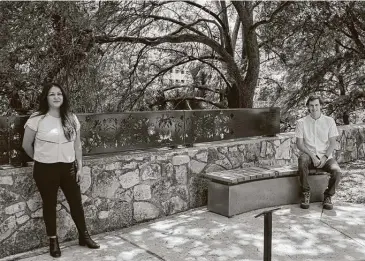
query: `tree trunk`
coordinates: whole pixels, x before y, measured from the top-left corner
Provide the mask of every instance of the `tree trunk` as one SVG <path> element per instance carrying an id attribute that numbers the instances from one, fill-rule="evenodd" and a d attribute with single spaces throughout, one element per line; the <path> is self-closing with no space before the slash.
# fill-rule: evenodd
<path id="1" fill-rule="evenodd" d="M 251 7 L 252 3 L 250 2 L 244 2 L 232 1 L 241 19 L 243 28 L 244 35 L 243 44 L 245 52 L 245 56 L 247 60 L 247 69 L 245 77 L 242 83 L 236 76 L 236 81 L 238 85 L 239 97 L 239 108 L 252 108 L 253 104 L 254 95 L 257 84 L 259 73 L 260 68 L 259 49 L 256 32 L 252 27 L 253 25 L 253 12 Z"/>
<path id="2" fill-rule="evenodd" d="M 231 85 L 233 86 L 232 87 L 227 89 L 227 94 L 228 108 L 239 108 L 239 95 L 238 97 L 239 91 L 236 83 L 235 83 Z"/>
<path id="3" fill-rule="evenodd" d="M 336 75 L 338 79 L 338 86 L 340 90 L 340 96 L 343 97 L 346 95 L 346 90 L 345 85 L 344 78 L 341 72 L 341 64 L 338 64 L 336 69 Z M 346 110 L 342 112 L 342 117 L 344 125 L 348 125 L 350 124 L 349 119 L 349 114 L 347 110 L 345 109 Z M 339 54 L 339 46 L 336 42 L 335 48 L 336 54 Z"/>
<path id="4" fill-rule="evenodd" d="M 348 112 L 346 110 L 344 113 L 343 111 L 342 117 L 344 125 L 349 125 L 350 123 L 349 117 L 350 119 L 350 117 Z"/>

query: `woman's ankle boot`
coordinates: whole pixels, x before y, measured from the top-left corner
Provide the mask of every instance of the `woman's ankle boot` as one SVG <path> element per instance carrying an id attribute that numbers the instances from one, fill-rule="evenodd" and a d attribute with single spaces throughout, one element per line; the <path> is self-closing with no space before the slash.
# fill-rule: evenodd
<path id="1" fill-rule="evenodd" d="M 50 244 L 49 243 L 50 249 L 50 255 L 53 257 L 60 257 L 61 255 L 61 253 L 59 245 L 58 238 L 56 237 L 54 238 L 49 238 Z"/>
<path id="2" fill-rule="evenodd" d="M 88 232 L 89 231 L 86 231 L 82 233 L 79 233 L 79 245 L 82 246 L 87 246 L 89 248 L 96 249 L 100 248 L 100 245 L 96 243 L 96 242 L 92 240 Z"/>

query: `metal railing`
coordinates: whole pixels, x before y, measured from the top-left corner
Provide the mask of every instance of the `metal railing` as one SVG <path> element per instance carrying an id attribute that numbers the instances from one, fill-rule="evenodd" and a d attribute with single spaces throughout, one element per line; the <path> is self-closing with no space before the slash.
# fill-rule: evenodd
<path id="1" fill-rule="evenodd" d="M 280 132 L 280 108 L 270 108 L 240 109 L 203 110 L 183 111 L 165 111 L 131 112 L 99 114 L 76 114 L 81 124 L 81 137 L 84 155 L 89 155 L 143 149 L 166 147 L 191 146 L 195 143 L 216 141 L 255 136 L 272 136 Z M 0 165 L 5 164 L 21 166 L 30 159 L 26 156 L 21 147 L 22 137 L 24 133 L 24 125 L 29 116 L 13 116 L 9 117 L 0 117 Z"/>

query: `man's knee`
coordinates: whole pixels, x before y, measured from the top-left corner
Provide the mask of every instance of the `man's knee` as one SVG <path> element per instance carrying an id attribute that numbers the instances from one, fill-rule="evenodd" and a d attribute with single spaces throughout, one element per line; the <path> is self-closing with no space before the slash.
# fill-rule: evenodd
<path id="1" fill-rule="evenodd" d="M 340 169 L 335 169 L 331 171 L 331 175 L 337 180 L 340 180 L 342 176 L 342 173 Z"/>

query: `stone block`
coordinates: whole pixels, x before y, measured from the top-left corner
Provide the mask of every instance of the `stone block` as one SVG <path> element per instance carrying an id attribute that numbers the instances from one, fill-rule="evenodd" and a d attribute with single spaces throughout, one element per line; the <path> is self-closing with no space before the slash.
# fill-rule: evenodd
<path id="1" fill-rule="evenodd" d="M 38 209 L 42 207 L 42 201 L 41 197 L 39 193 L 35 193 L 27 202 L 27 205 L 29 209 L 33 212 Z"/>
<path id="2" fill-rule="evenodd" d="M 118 189 L 116 193 L 115 198 L 119 200 L 119 201 L 130 202 L 132 201 L 133 197 L 133 195 L 132 188 L 126 190 L 122 189 Z"/>
<path id="3" fill-rule="evenodd" d="M 132 161 L 134 162 L 129 162 L 125 164 L 122 165 L 122 169 L 133 169 L 133 170 L 137 168 L 138 165 L 137 162 Z"/>
<path id="4" fill-rule="evenodd" d="M 92 182 L 91 175 L 91 171 L 90 167 L 84 166 L 83 169 L 83 174 L 81 178 L 80 188 L 81 192 L 81 193 L 85 193 L 90 187 Z"/>
<path id="5" fill-rule="evenodd" d="M 174 174 L 174 167 L 172 163 L 166 163 L 168 164 L 163 164 L 162 167 L 162 176 L 164 177 L 171 178 Z"/>
<path id="6" fill-rule="evenodd" d="M 130 172 L 126 173 L 123 175 L 119 177 L 119 182 L 124 189 L 126 189 L 132 187 L 136 185 L 140 182 L 139 174 L 139 170 L 137 168 L 137 170 Z"/>
<path id="7" fill-rule="evenodd" d="M 106 219 L 109 215 L 109 211 L 100 211 L 98 215 L 98 218 L 101 219 Z"/>
<path id="8" fill-rule="evenodd" d="M 113 170 L 120 169 L 121 165 L 120 162 L 116 162 L 108 164 L 105 166 L 105 170 Z"/>
<path id="9" fill-rule="evenodd" d="M 233 169 L 234 168 L 239 168 L 243 162 L 244 160 L 242 153 L 241 153 L 237 150 L 235 151 L 229 151 L 227 155 L 227 157 Z"/>
<path id="10" fill-rule="evenodd" d="M 23 211 L 24 211 L 26 207 L 26 203 L 24 202 L 20 202 L 9 206 L 5 208 L 5 213 L 9 215 L 11 215 L 18 212 Z"/>
<path id="11" fill-rule="evenodd" d="M 158 217 L 160 212 L 158 208 L 152 204 L 147 202 L 136 202 L 133 204 L 134 210 L 134 219 L 138 222 L 150 220 Z"/>
<path id="12" fill-rule="evenodd" d="M 104 198 L 109 198 L 111 199 L 115 197 L 115 193 L 118 188 L 119 188 L 120 184 L 118 178 L 112 173 L 108 172 L 104 172 L 100 174 L 99 174 L 96 179 L 93 185 L 92 192 L 92 196 L 95 198 L 99 197 Z"/>
<path id="13" fill-rule="evenodd" d="M 76 230 L 76 228 L 70 214 L 64 209 L 62 209 L 56 214 L 58 215 L 57 224 L 57 234 L 61 241 L 67 239 L 70 234 L 75 234 Z"/>
<path id="14" fill-rule="evenodd" d="M 17 229 L 16 223 L 16 219 L 14 216 L 10 216 L 10 217 L 6 219 L 3 223 L 0 224 L 0 243 L 10 236 L 14 231 L 15 233 L 16 227 Z"/>
<path id="15" fill-rule="evenodd" d="M 14 182 L 11 189 L 14 192 L 20 195 L 24 198 L 28 198 L 36 192 L 38 191 L 38 190 L 35 183 L 33 178 L 32 175 L 26 175 L 22 174 L 24 175 L 19 175 L 13 176 Z"/>
<path id="16" fill-rule="evenodd" d="M 199 161 L 203 162 L 207 162 L 208 160 L 208 151 L 201 151 L 203 152 L 198 152 L 200 153 L 196 154 L 195 158 Z"/>
<path id="17" fill-rule="evenodd" d="M 0 185 L 13 185 L 13 180 L 11 176 L 0 176 Z"/>
<path id="18" fill-rule="evenodd" d="M 150 185 L 146 185 L 142 184 L 143 185 L 136 185 L 134 188 L 134 199 L 137 200 L 146 200 L 151 199 L 151 187 Z"/>
<path id="19" fill-rule="evenodd" d="M 2 207 L 1 205 L 6 205 L 10 202 L 18 201 L 20 199 L 20 195 L 13 192 L 8 189 L 0 187 L 0 203 L 0 207 Z"/>
<path id="20" fill-rule="evenodd" d="M 179 197 L 178 196 L 174 196 L 176 197 L 173 197 L 166 202 L 162 203 L 164 210 L 165 214 L 169 215 L 177 213 L 185 210 L 188 208 L 188 204 Z"/>
<path id="21" fill-rule="evenodd" d="M 16 213 L 15 214 L 16 218 L 17 218 L 24 215 L 26 212 L 27 211 L 21 211 Z"/>
<path id="22" fill-rule="evenodd" d="M 172 159 L 172 164 L 176 166 L 176 165 L 180 165 L 188 163 L 190 161 L 190 157 L 187 155 L 177 155 L 179 156 L 174 156 Z"/>
<path id="23" fill-rule="evenodd" d="M 193 160 L 191 160 L 190 164 L 190 168 L 192 173 L 197 174 L 201 173 L 207 164 L 199 161 Z"/>
<path id="24" fill-rule="evenodd" d="M 187 169 L 185 165 L 177 165 L 179 166 L 175 166 L 175 171 L 176 179 L 179 184 L 186 184 L 187 182 Z"/>
<path id="25" fill-rule="evenodd" d="M 43 219 L 30 219 L 18 227 L 17 231 L 8 239 L 7 238 L 6 242 L 14 240 L 14 243 L 12 247 L 12 251 L 22 252 L 32 250 L 39 247 L 43 245 L 44 246 L 48 245 L 48 239 L 46 235 L 45 227 Z"/>
<path id="26" fill-rule="evenodd" d="M 214 163 L 217 165 L 223 166 L 222 167 L 225 169 L 232 169 L 232 165 L 230 161 L 226 158 L 223 159 L 214 161 L 216 162 Z"/>
<path id="27" fill-rule="evenodd" d="M 208 164 L 208 165 L 205 170 L 206 173 L 212 172 L 225 170 L 226 169 L 221 166 L 216 164 Z"/>
<path id="28" fill-rule="evenodd" d="M 28 215 L 24 215 L 16 219 L 17 224 L 21 225 L 28 221 L 30 218 Z"/>
<path id="29" fill-rule="evenodd" d="M 147 180 L 151 179 L 152 180 L 156 180 L 161 178 L 161 166 L 158 164 L 147 164 L 149 165 L 145 165 L 141 170 L 141 174 L 142 180 Z"/>
<path id="30" fill-rule="evenodd" d="M 278 147 L 277 146 L 275 157 L 277 159 L 290 159 L 290 144 L 291 140 L 289 139 L 285 139 L 287 140 L 282 141 Z"/>
<path id="31" fill-rule="evenodd" d="M 38 218 L 43 217 L 43 209 L 41 209 L 43 208 L 39 209 L 31 214 L 31 217 L 34 218 Z"/>
<path id="32" fill-rule="evenodd" d="M 189 195 L 189 207 L 192 208 L 200 207 L 206 205 L 207 203 L 208 180 L 204 178 L 202 178 L 198 176 L 194 176 L 190 178 L 188 187 Z"/>

